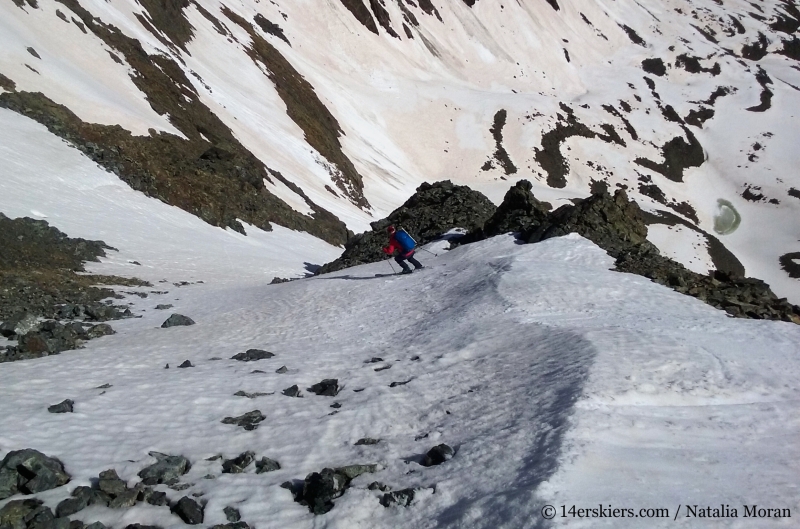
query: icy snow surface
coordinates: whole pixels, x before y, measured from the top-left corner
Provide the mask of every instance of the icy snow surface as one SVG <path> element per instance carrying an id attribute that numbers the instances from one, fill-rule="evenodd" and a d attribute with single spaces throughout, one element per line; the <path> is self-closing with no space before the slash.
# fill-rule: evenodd
<path id="1" fill-rule="evenodd" d="M 62 459 L 74 479 L 67 486 L 39 495 L 51 505 L 112 466 L 132 485 L 139 470 L 152 462 L 149 451 L 183 455 L 193 461 L 185 492 L 165 490 L 175 500 L 186 494 L 202 493 L 208 525 L 224 522 L 223 506 L 239 507 L 244 520 L 258 528 L 547 527 L 539 512 L 544 505 L 670 508 L 669 519 L 647 520 L 647 527 L 674 527 L 672 516 L 679 504 L 755 503 L 798 510 L 798 504 L 800 329 L 793 324 L 731 319 L 722 312 L 639 277 L 608 270 L 614 261 L 589 241 L 574 235 L 521 246 L 509 235 L 447 251 L 435 243 L 418 256 L 427 268 L 410 276 L 388 276 L 390 263 L 381 262 L 275 286 L 212 282 L 172 289 L 166 298 L 198 323 L 191 327 L 160 329 L 165 313 L 152 310 L 154 299 L 131 299 L 140 318 L 113 323 L 118 334 L 88 342 L 87 348 L 41 359 L 4 364 L 0 370 L 0 453 L 29 446 Z M 326 467 L 379 462 L 381 471 L 357 478 L 329 514 L 316 517 L 278 485 Z M 125 511 L 91 507 L 75 517 L 119 527 L 136 522 L 181 528 L 182 522 L 165 508 L 139 505 Z M 216 454 L 231 458 L 246 450 L 278 460 L 283 468 L 266 474 L 222 475 L 220 461 L 205 461 Z M 399 488 L 421 487 L 413 506 L 384 508 L 367 485 L 374 480 Z M 421 454 L 443 441 L 456 448 L 455 458 L 437 467 L 420 467 Z M 643 527 L 641 521 L 554 519 L 553 527 Z M 268 418 L 252 432 L 219 421 L 259 408 Z M 335 398 L 312 395 L 304 389 L 325 378 L 338 378 L 343 391 Z M 276 357 L 247 364 L 230 360 L 231 355 L 256 347 L 274 352 Z M 704 527 L 791 527 L 791 519 L 776 524 L 742 519 Z M 45 408 L 68 397 L 76 401 L 74 414 L 52 415 Z M 303 398 L 284 397 L 280 392 L 295 383 L 303 390 Z M 238 390 L 273 393 L 253 400 L 232 395 Z M 353 446 L 362 436 L 382 439 L 378 445 Z M 175 369 L 187 358 L 196 368 Z M 681 517 L 678 526 L 701 527 Z M 289 373 L 274 373 L 283 364 Z"/>

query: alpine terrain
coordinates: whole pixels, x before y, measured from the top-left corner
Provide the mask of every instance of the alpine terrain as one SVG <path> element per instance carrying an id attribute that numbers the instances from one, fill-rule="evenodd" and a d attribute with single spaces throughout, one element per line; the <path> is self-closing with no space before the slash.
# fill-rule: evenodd
<path id="1" fill-rule="evenodd" d="M 800 528 L 800 91 L 800 5 L 787 0 L 0 0 L 0 529 L 301 528 Z M 410 234 L 422 269 L 406 274 L 381 250 Z"/>

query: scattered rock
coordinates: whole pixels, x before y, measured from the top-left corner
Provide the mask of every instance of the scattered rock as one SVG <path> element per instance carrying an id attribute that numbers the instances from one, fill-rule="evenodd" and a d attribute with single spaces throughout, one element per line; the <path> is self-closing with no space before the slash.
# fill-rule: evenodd
<path id="1" fill-rule="evenodd" d="M 186 524 L 195 525 L 202 523 L 204 518 L 203 507 L 193 499 L 187 496 L 183 496 L 171 509 L 171 512 L 178 515 Z"/>
<path id="2" fill-rule="evenodd" d="M 409 488 L 401 490 L 387 493 L 382 496 L 380 500 L 381 505 L 388 508 L 393 505 L 397 505 L 405 507 L 409 506 L 413 501 L 415 494 L 415 489 Z"/>
<path id="3" fill-rule="evenodd" d="M 0 324 L 0 335 L 9 338 L 26 334 L 37 329 L 39 322 L 37 317 L 32 314 L 23 312 L 13 317 L 8 319 Z"/>
<path id="4" fill-rule="evenodd" d="M 264 359 L 268 359 L 275 356 L 273 353 L 264 350 L 254 349 L 250 349 L 245 352 L 234 355 L 231 359 L 245 362 L 256 361 Z"/>
<path id="5" fill-rule="evenodd" d="M 428 467 L 442 464 L 453 457 L 455 453 L 452 447 L 446 444 L 440 444 L 430 449 L 426 455 L 422 463 L 423 466 Z"/>
<path id="6" fill-rule="evenodd" d="M 229 522 L 238 522 L 241 520 L 241 516 L 239 510 L 235 508 L 230 506 L 226 506 L 223 510 L 226 518 Z"/>
<path id="7" fill-rule="evenodd" d="M 186 360 L 177 367 L 179 368 L 190 368 L 195 367 L 188 359 Z"/>
<path id="8" fill-rule="evenodd" d="M 379 490 L 385 492 L 390 490 L 390 487 L 382 483 L 383 482 L 374 481 L 367 486 L 368 490 Z"/>
<path id="9" fill-rule="evenodd" d="M 256 461 L 256 473 L 258 474 L 275 471 L 281 468 L 280 464 L 276 461 L 272 459 L 263 456 L 260 460 Z"/>
<path id="10" fill-rule="evenodd" d="M 379 363 L 384 361 L 383 358 L 379 357 L 374 357 L 370 359 L 365 361 L 364 363 Z"/>
<path id="11" fill-rule="evenodd" d="M 182 456 L 176 456 L 168 455 L 156 452 L 150 452 L 149 455 L 156 458 L 157 462 L 141 470 L 138 474 L 142 481 L 145 485 L 168 484 L 177 483 L 179 477 L 187 473 L 191 467 L 189 460 Z"/>
<path id="12" fill-rule="evenodd" d="M 169 500 L 165 492 L 161 491 L 154 491 L 145 498 L 145 500 L 148 504 L 156 506 L 169 506 Z"/>
<path id="13" fill-rule="evenodd" d="M 241 396 L 252 399 L 255 398 L 262 396 L 267 396 L 273 394 L 271 393 L 265 393 L 261 392 L 249 393 L 242 390 L 239 391 L 235 393 L 234 392 L 234 396 Z"/>
<path id="14" fill-rule="evenodd" d="M 222 465 L 223 469 L 222 472 L 232 474 L 243 473 L 246 468 L 255 460 L 255 454 L 251 451 L 246 451 L 236 457 L 236 458 L 224 461 Z"/>
<path id="15" fill-rule="evenodd" d="M 39 499 L 26 499 L 8 502 L 0 511 L 0 526 L 4 529 L 70 529 L 70 519 L 63 517 L 56 517 L 49 507 L 45 507 Z"/>
<path id="16" fill-rule="evenodd" d="M 313 514 L 323 514 L 329 511 L 334 507 L 333 500 L 341 496 L 349 485 L 352 480 L 364 473 L 377 471 L 377 465 L 351 465 L 334 469 L 326 468 L 319 473 L 315 472 L 307 475 L 303 483 L 302 490 L 295 490 L 292 482 L 287 482 L 280 486 L 293 491 L 296 501 L 306 505 Z"/>
<path id="17" fill-rule="evenodd" d="M 290 387 L 283 390 L 282 393 L 283 395 L 291 397 L 301 397 L 301 393 L 298 386 L 294 385 Z"/>
<path id="18" fill-rule="evenodd" d="M 154 308 L 157 310 L 166 310 L 174 307 L 173 306 L 172 304 L 159 304 Z"/>
<path id="19" fill-rule="evenodd" d="M 72 413 L 73 409 L 74 401 L 69 399 L 65 399 L 65 400 L 57 404 L 48 407 L 48 412 L 53 413 Z"/>
<path id="20" fill-rule="evenodd" d="M 0 500 L 4 499 L 17 493 L 32 494 L 48 490 L 62 486 L 70 481 L 70 476 L 66 472 L 62 463 L 58 459 L 49 457 L 34 449 L 24 449 L 9 452 L 0 463 Z"/>
<path id="21" fill-rule="evenodd" d="M 414 379 L 412 378 L 405 381 L 395 381 L 390 383 L 389 387 L 393 388 L 399 386 L 405 385 L 409 383 Z"/>
<path id="22" fill-rule="evenodd" d="M 285 365 L 283 366 L 282 366 L 275 371 L 278 374 L 284 374 L 289 371 L 288 370 L 288 369 Z"/>
<path id="23" fill-rule="evenodd" d="M 111 508 L 127 508 L 131 507 L 136 504 L 139 494 L 138 490 L 133 489 L 131 490 L 126 490 L 120 493 L 114 497 L 108 505 Z"/>
<path id="24" fill-rule="evenodd" d="M 196 324 L 192 319 L 187 317 L 180 314 L 175 313 L 170 316 L 161 326 L 161 328 L 167 328 L 177 326 L 188 326 Z"/>
<path id="25" fill-rule="evenodd" d="M 246 522 L 240 521 L 239 522 L 235 522 L 224 524 L 219 524 L 211 527 L 211 529 L 250 529 L 250 526 Z"/>
<path id="26" fill-rule="evenodd" d="M 66 517 L 76 513 L 91 505 L 102 505 L 106 506 L 110 503 L 111 499 L 106 493 L 84 486 L 79 486 L 72 491 L 71 497 L 61 501 L 56 508 L 56 517 Z"/>
<path id="27" fill-rule="evenodd" d="M 372 445 L 380 443 L 380 439 L 369 438 L 367 437 L 368 438 L 363 438 L 358 440 L 355 444 L 356 446 L 363 445 Z"/>
<path id="28" fill-rule="evenodd" d="M 232 424 L 243 427 L 246 430 L 254 430 L 258 427 L 259 423 L 265 420 L 265 416 L 258 410 L 254 410 L 237 417 L 227 417 L 220 421 L 224 424 Z"/>
<path id="29" fill-rule="evenodd" d="M 320 382 L 311 386 L 308 390 L 309 391 L 318 395 L 323 396 L 336 396 L 339 392 L 338 379 L 325 379 Z"/>
<path id="30" fill-rule="evenodd" d="M 103 323 L 90 327 L 86 332 L 87 339 L 92 339 L 110 335 L 117 334 L 110 325 Z"/>
<path id="31" fill-rule="evenodd" d="M 337 409 L 341 408 L 341 403 L 335 402 L 329 406 L 332 408 Z"/>
<path id="32" fill-rule="evenodd" d="M 136 523 L 138 524 L 131 524 L 127 525 L 124 529 L 163 529 L 162 527 L 153 525 L 144 525 L 140 524 Z"/>
<path id="33" fill-rule="evenodd" d="M 128 490 L 126 482 L 122 480 L 114 469 L 109 469 L 100 473 L 99 477 L 98 486 L 99 490 L 113 496 L 120 495 Z"/>

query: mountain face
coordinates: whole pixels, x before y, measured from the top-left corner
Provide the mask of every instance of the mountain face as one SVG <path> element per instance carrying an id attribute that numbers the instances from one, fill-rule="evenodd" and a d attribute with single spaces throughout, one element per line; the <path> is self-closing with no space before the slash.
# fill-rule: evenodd
<path id="1" fill-rule="evenodd" d="M 800 101 L 800 12 L 795 1 L 757 2 L 725 0 L 652 2 L 621 0 L 608 4 L 577 0 L 524 0 L 502 3 L 479 0 L 175 1 L 139 0 L 10 0 L 0 4 L 0 119 L 8 122 L 11 111 L 39 123 L 137 191 L 190 212 L 210 224 L 245 233 L 244 224 L 271 231 L 274 224 L 308 233 L 337 247 L 404 202 L 421 182 L 447 180 L 481 191 L 497 203 L 515 180 L 530 179 L 535 196 L 558 207 L 568 200 L 587 196 L 593 187 L 622 188 L 652 217 L 648 238 L 669 256 L 702 274 L 715 267 L 709 253 L 721 245 L 741 263 L 747 275 L 765 279 L 778 294 L 800 303 L 798 221 L 800 210 L 796 115 Z"/>

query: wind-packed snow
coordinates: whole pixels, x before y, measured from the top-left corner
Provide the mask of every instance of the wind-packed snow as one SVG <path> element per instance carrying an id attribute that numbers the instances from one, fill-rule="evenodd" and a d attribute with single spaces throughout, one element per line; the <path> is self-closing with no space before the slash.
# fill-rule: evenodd
<path id="1" fill-rule="evenodd" d="M 89 342 L 85 349 L 41 359 L 4 364 L 0 372 L 0 453 L 29 446 L 62 459 L 74 479 L 67 486 L 38 495 L 52 505 L 108 467 L 133 485 L 138 471 L 152 462 L 149 451 L 184 455 L 193 462 L 185 491 L 164 490 L 173 498 L 201 493 L 208 525 L 224 522 L 223 507 L 231 504 L 254 527 L 407 527 L 510 528 L 547 526 L 540 513 L 544 505 L 668 507 L 670 518 L 647 521 L 649 527 L 668 527 L 679 503 L 754 503 L 797 510 L 800 419 L 797 412 L 800 332 L 793 324 L 730 319 L 724 313 L 637 276 L 609 271 L 614 261 L 586 239 L 573 235 L 533 245 L 520 245 L 509 235 L 447 251 L 440 244 L 418 254 L 426 269 L 408 276 L 385 276 L 391 265 L 382 262 L 280 285 L 239 284 L 215 279 L 147 299 L 131 298 L 137 319 L 115 322 L 118 334 Z M 278 485 L 324 468 L 358 463 L 379 463 L 380 471 L 357 478 L 331 512 L 317 518 Z M 134 522 L 179 527 L 184 524 L 166 509 L 139 505 L 124 511 L 93 507 L 80 512 L 76 518 L 119 526 Z M 205 460 L 220 453 L 226 460 L 248 450 L 280 461 L 281 470 L 264 474 L 221 475 L 221 462 Z M 396 488 L 421 487 L 412 506 L 384 508 L 367 485 L 376 480 Z M 194 327 L 160 329 L 166 313 L 152 310 L 157 298 L 198 322 Z M 421 454 L 443 441 L 457 449 L 455 458 L 437 467 L 420 467 Z M 268 418 L 251 433 L 220 421 L 258 408 Z M 337 397 L 315 396 L 304 389 L 325 378 L 337 378 L 343 389 Z M 228 358 L 251 347 L 275 352 L 275 358 L 245 364 Z M 554 526 L 622 527 L 621 521 L 555 519 Z M 68 397 L 76 402 L 74 414 L 52 415 L 45 408 Z M 304 398 L 285 397 L 280 391 L 297 383 Z M 232 396 L 239 390 L 271 393 L 254 399 Z M 362 437 L 382 439 L 378 445 L 353 446 Z M 739 521 L 730 526 L 760 527 L 759 521 Z M 791 527 L 790 520 L 762 526 Z M 177 369 L 187 358 L 197 367 Z"/>

